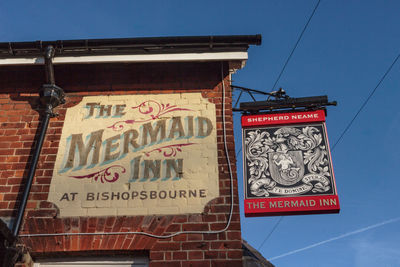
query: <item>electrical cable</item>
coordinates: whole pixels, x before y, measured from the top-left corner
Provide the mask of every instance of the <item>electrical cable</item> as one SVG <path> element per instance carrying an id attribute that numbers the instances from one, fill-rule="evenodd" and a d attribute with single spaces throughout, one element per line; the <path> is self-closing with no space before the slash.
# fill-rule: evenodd
<path id="1" fill-rule="evenodd" d="M 231 199 L 229 216 L 226 224 L 224 228 L 220 230 L 208 231 L 180 231 L 172 234 L 166 235 L 156 235 L 146 232 L 138 232 L 134 231 L 128 232 L 105 232 L 83 233 L 84 232 L 76 233 L 57 233 L 35 234 L 24 234 L 18 236 L 20 237 L 39 237 L 62 236 L 66 236 L 101 235 L 121 235 L 134 234 L 143 235 L 154 238 L 165 239 L 173 237 L 182 234 L 216 234 L 221 233 L 227 230 L 230 226 L 233 214 L 234 199 L 233 178 L 232 168 L 228 151 L 226 136 L 226 122 L 225 101 L 225 97 L 226 91 L 223 70 L 223 62 L 221 62 L 221 80 L 223 92 L 222 93 L 222 111 L 224 148 L 224 151 L 227 162 L 230 179 L 230 193 Z"/>
<path id="2" fill-rule="evenodd" d="M 307 28 L 317 9 L 319 5 L 321 0 L 318 0 L 318 1 L 315 6 L 303 29 L 294 46 L 285 63 L 273 86 L 272 88 L 272 92 L 274 90 L 276 85 L 280 79 L 286 67 L 298 45 L 304 33 Z M 260 246 L 259 250 L 269 238 L 272 234 L 277 228 L 281 222 L 283 218 L 283 216 L 281 216 L 281 217 L 278 221 L 274 226 L 270 232 L 266 237 Z"/>
<path id="3" fill-rule="evenodd" d="M 285 217 L 281 216 L 277 222 L 271 230 L 264 240 L 260 245 L 258 248 L 258 250 L 260 250 L 264 244 L 269 238 L 272 234 L 283 219 Z"/>
<path id="4" fill-rule="evenodd" d="M 342 140 L 343 137 L 352 125 L 355 120 L 367 104 L 376 91 L 377 89 L 386 77 L 391 70 L 392 68 L 400 57 L 400 52 L 395 59 L 386 71 L 378 83 L 367 98 L 363 103 L 357 112 L 349 123 L 341 134 L 337 141 L 335 143 L 332 147 L 331 151 L 333 151 L 338 143 Z"/>
<path id="5" fill-rule="evenodd" d="M 236 159 L 241 151 L 242 151 L 242 147 L 240 147 L 237 153 L 236 157 Z"/>
<path id="6" fill-rule="evenodd" d="M 351 236 L 357 234 L 373 229 L 392 223 L 400 221 L 400 217 L 398 217 L 385 221 L 359 229 L 349 232 L 340 235 L 329 239 L 312 244 L 302 248 L 293 250 L 289 252 L 268 259 L 270 260 L 274 260 L 288 256 L 300 252 L 316 247 L 323 245 L 327 243 Z"/>
<path id="7" fill-rule="evenodd" d="M 280 79 L 286 67 L 292 56 L 300 41 L 311 20 L 315 13 L 320 3 L 320 0 L 318 0 L 318 1 L 313 10 L 310 16 L 301 33 L 299 37 L 285 63 L 273 86 L 272 88 L 272 92 L 274 90 L 276 85 Z"/>

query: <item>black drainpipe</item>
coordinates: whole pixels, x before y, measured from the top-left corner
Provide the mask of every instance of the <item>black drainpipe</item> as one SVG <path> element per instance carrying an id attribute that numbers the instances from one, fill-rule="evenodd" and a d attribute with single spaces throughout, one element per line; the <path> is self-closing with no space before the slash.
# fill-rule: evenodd
<path id="1" fill-rule="evenodd" d="M 56 116 L 52 109 L 61 104 L 65 103 L 63 90 L 59 87 L 55 85 L 54 72 L 52 59 L 53 59 L 55 52 L 54 47 L 50 45 L 46 49 L 44 54 L 46 78 L 46 83 L 39 89 L 40 102 L 44 109 L 44 113 L 42 116 L 42 121 L 40 133 L 37 140 L 33 156 L 23 194 L 17 216 L 14 223 L 12 232 L 15 238 L 18 236 L 25 210 L 31 187 L 36 169 L 45 136 L 48 126 L 50 118 Z"/>

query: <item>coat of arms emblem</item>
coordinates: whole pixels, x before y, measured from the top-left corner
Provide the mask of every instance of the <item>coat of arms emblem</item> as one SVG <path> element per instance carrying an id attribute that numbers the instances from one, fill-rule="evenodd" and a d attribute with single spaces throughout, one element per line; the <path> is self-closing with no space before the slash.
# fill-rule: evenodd
<path id="1" fill-rule="evenodd" d="M 270 170 L 271 176 L 273 180 L 280 184 L 286 185 L 288 186 L 293 185 L 303 178 L 304 174 L 304 165 L 301 151 L 287 151 L 286 153 L 280 152 L 273 152 L 269 153 L 269 160 Z"/>

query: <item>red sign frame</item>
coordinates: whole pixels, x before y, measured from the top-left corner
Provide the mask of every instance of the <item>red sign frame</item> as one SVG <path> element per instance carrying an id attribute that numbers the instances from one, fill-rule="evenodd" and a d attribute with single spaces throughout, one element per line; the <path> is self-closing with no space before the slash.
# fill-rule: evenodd
<path id="1" fill-rule="evenodd" d="M 326 133 L 325 116 L 325 110 L 268 114 L 246 115 L 242 116 L 243 138 L 244 205 L 245 217 L 305 214 L 336 213 L 340 212 L 340 207 L 331 160 L 328 138 Z M 288 174 L 292 172 L 298 174 L 295 181 Z M 301 142 L 306 141 L 304 146 Z M 264 163 L 264 169 L 261 168 Z"/>
<path id="2" fill-rule="evenodd" d="M 292 124 L 296 123 L 317 122 L 325 122 L 325 114 L 324 110 L 317 110 L 315 111 L 297 112 L 287 113 L 265 114 L 250 115 L 242 116 L 242 127 L 258 126 L 269 125 Z"/>

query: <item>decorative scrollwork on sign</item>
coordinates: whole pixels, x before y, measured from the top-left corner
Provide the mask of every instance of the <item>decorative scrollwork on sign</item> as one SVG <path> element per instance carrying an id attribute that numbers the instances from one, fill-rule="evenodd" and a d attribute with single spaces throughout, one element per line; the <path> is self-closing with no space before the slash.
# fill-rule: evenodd
<path id="1" fill-rule="evenodd" d="M 246 161 L 249 177 L 247 181 L 250 185 L 250 193 L 255 196 L 268 196 L 272 193 L 277 195 L 298 194 L 302 194 L 311 191 L 314 193 L 319 192 L 326 192 L 331 189 L 330 182 L 327 177 L 331 176 L 329 168 L 329 162 L 327 156 L 326 146 L 323 140 L 321 132 L 317 127 L 309 126 L 302 126 L 300 127 L 288 127 L 274 128 L 278 130 L 259 130 L 247 131 L 245 140 L 246 148 Z M 299 187 L 299 182 L 305 186 Z M 279 187 L 276 185 L 282 185 L 285 187 Z"/>
<path id="2" fill-rule="evenodd" d="M 104 169 L 90 174 L 79 176 L 70 176 L 70 177 L 78 179 L 85 179 L 85 178 L 89 179 L 93 179 L 97 182 L 99 178 L 101 182 L 101 183 L 108 182 L 112 182 L 110 183 L 117 181 L 119 178 L 121 173 L 125 173 L 127 171 L 126 170 L 123 166 L 119 165 L 114 165 Z"/>
<path id="3" fill-rule="evenodd" d="M 149 154 L 156 151 L 160 153 L 165 149 L 166 151 L 163 152 L 164 157 L 171 157 L 176 156 L 177 152 L 182 152 L 182 151 L 181 147 L 186 146 L 193 145 L 196 143 L 186 143 L 182 144 L 177 144 L 160 147 L 144 153 L 147 157 L 151 155 Z"/>
<path id="4" fill-rule="evenodd" d="M 146 114 L 150 116 L 152 120 L 157 119 L 161 116 L 167 113 L 175 111 L 193 111 L 190 109 L 177 107 L 177 105 L 163 104 L 153 100 L 149 100 L 144 102 L 143 102 L 139 105 L 131 108 L 134 109 L 138 109 L 141 114 Z"/>
<path id="5" fill-rule="evenodd" d="M 159 118 L 163 115 L 171 112 L 178 111 L 192 111 L 191 109 L 181 108 L 176 105 L 164 104 L 154 100 L 149 100 L 143 102 L 137 106 L 131 107 L 133 109 L 137 109 L 141 114 L 149 117 L 150 118 L 139 120 L 132 119 L 120 121 L 115 122 L 113 125 L 106 127 L 112 129 L 115 131 L 119 131 L 124 129 L 124 124 L 131 124 L 148 122 Z"/>

